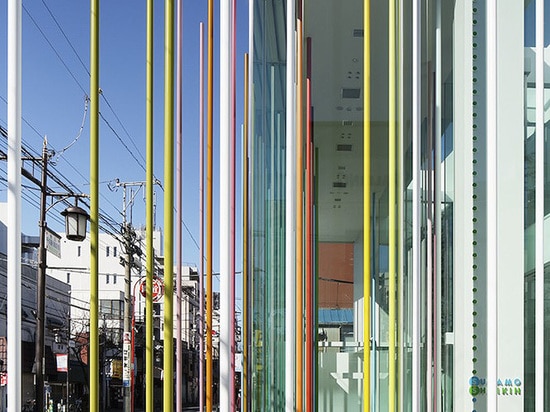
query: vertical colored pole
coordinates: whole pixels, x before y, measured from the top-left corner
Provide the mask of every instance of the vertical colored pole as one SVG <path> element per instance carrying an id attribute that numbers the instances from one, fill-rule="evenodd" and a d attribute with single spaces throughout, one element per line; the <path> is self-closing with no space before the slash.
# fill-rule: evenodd
<path id="1" fill-rule="evenodd" d="M 420 96 L 421 70 L 421 51 L 420 44 L 421 40 L 420 25 L 421 19 L 420 0 L 413 0 L 412 9 L 412 104 L 412 280 L 413 284 L 412 299 L 412 403 L 412 412 L 419 412 L 421 403 L 421 370 L 420 331 L 421 327 L 420 300 L 421 289 L 420 250 L 420 232 L 421 228 L 420 215 L 420 177 L 421 119 L 421 101 Z"/>
<path id="2" fill-rule="evenodd" d="M 7 350 L 7 370 L 10 381 L 7 390 L 9 402 L 8 412 L 19 412 L 21 408 L 22 389 L 21 384 L 21 243 L 21 143 L 22 129 L 21 125 L 22 59 L 22 0 L 9 0 L 8 5 L 8 84 L 8 182 L 8 191 L 7 195 L 8 211 L 7 244 L 8 251 L 7 270 L 7 334 L 9 338 Z"/>
<path id="3" fill-rule="evenodd" d="M 237 25 L 236 10 L 237 9 L 236 0 L 232 0 L 230 9 L 231 13 L 230 28 L 231 39 L 230 58 L 231 63 L 230 94 L 230 201 L 230 286 L 230 321 L 229 325 L 230 339 L 230 387 L 230 411 L 235 411 L 235 354 L 236 350 L 235 343 L 235 326 L 236 322 L 235 311 L 235 245 L 236 215 L 236 110 L 236 29 Z"/>
<path id="4" fill-rule="evenodd" d="M 306 39 L 307 45 L 307 60 L 306 64 L 307 68 L 306 87 L 306 196 L 305 207 L 306 228 L 305 245 L 306 249 L 305 280 L 306 286 L 305 290 L 306 310 L 306 362 L 305 373 L 306 371 L 306 412 L 313 412 L 313 372 L 314 368 L 313 361 L 313 352 L 315 348 L 315 335 L 313 327 L 313 253 L 312 218 L 313 210 L 312 185 L 313 181 L 312 158 L 312 120 L 311 81 L 311 37 Z"/>
<path id="5" fill-rule="evenodd" d="M 169 412 L 173 410 L 173 373 L 174 367 L 173 360 L 174 356 L 173 331 L 173 301 L 174 297 L 173 276 L 173 218 L 174 196 L 174 158 L 173 154 L 174 126 L 174 69 L 173 65 L 174 55 L 174 0 L 165 0 L 165 15 L 164 94 L 164 191 L 164 285 L 165 289 L 164 300 L 164 338 L 163 367 L 164 371 L 163 392 L 164 397 L 163 410 Z"/>
<path id="6" fill-rule="evenodd" d="M 99 362 L 99 335 L 98 331 L 99 309 L 98 284 L 98 274 L 99 264 L 98 260 L 99 242 L 99 227 L 98 223 L 99 213 L 99 140 L 99 58 L 99 0 L 91 0 L 90 19 L 90 248 L 90 345 L 89 349 L 90 385 L 90 411 L 98 411 L 100 398 L 99 373 L 101 366 Z"/>
<path id="7" fill-rule="evenodd" d="M 296 354 L 295 350 L 296 336 L 296 315 L 295 311 L 296 297 L 295 293 L 296 275 L 296 265 L 295 261 L 296 249 L 295 245 L 296 211 L 296 171 L 295 164 L 296 158 L 295 154 L 296 140 L 296 102 L 295 98 L 296 88 L 296 35 L 295 26 L 296 22 L 295 9 L 295 1 L 288 1 L 287 5 L 286 26 L 286 125 L 285 136 L 286 142 L 285 211 L 285 326 L 286 331 L 285 352 L 285 412 L 295 411 L 295 402 Z"/>
<path id="8" fill-rule="evenodd" d="M 182 299 L 182 171 L 182 68 L 182 40 L 183 35 L 182 12 L 182 0 L 177 0 L 176 5 L 176 112 L 176 205 L 177 203 L 176 224 L 176 294 L 177 298 L 176 315 L 176 405 L 176 411 L 181 411 L 182 405 L 182 331 L 181 323 Z"/>
<path id="9" fill-rule="evenodd" d="M 206 246 L 207 273 L 206 286 L 206 408 L 207 412 L 212 412 L 213 398 L 213 365 L 212 330 L 212 311 L 213 307 L 212 302 L 213 297 L 212 288 L 212 267 L 213 253 L 212 249 L 213 235 L 213 193 L 212 189 L 213 169 L 213 37 L 214 19 L 213 0 L 208 0 L 208 38 L 207 63 L 208 67 L 207 80 L 207 174 L 207 225 L 206 235 L 207 239 Z"/>
<path id="10" fill-rule="evenodd" d="M 434 198 L 435 206 L 434 210 L 435 218 L 435 239 L 434 246 L 435 260 L 434 273 L 435 277 L 434 286 L 434 297 L 435 301 L 434 312 L 434 346 L 435 350 L 434 365 L 434 412 L 442 411 L 442 334 L 441 309 L 442 247 L 441 212 L 442 208 L 441 195 L 442 191 L 441 184 L 441 151 L 442 129 L 442 79 L 441 32 L 442 28 L 441 17 L 441 0 L 436 0 L 436 42 L 435 95 L 435 118 L 434 167 Z"/>
<path id="11" fill-rule="evenodd" d="M 199 333 L 200 338 L 199 343 L 199 411 L 204 412 L 204 394 L 205 390 L 204 373 L 204 282 L 204 209 L 204 23 L 200 21 L 200 46 L 199 61 L 200 59 L 199 82 L 199 128 L 200 132 L 199 169 L 199 212 L 200 232 L 199 253 L 200 257 L 199 270 L 199 287 L 200 293 L 199 300 L 200 312 Z"/>
<path id="12" fill-rule="evenodd" d="M 403 65 L 403 57 L 404 53 L 403 46 L 403 0 L 398 0 L 398 11 L 397 15 L 398 23 L 397 51 L 398 69 L 397 81 L 398 111 L 398 118 L 397 173 L 397 231 L 398 235 L 397 242 L 397 304 L 397 345 L 398 349 L 397 354 L 397 411 L 404 412 L 404 381 L 403 377 L 404 363 L 404 316 L 403 299 L 404 295 L 403 268 L 404 235 L 403 220 L 404 166 L 404 105 L 403 78 L 404 74 Z"/>
<path id="13" fill-rule="evenodd" d="M 363 268 L 363 285 L 364 289 L 363 310 L 363 342 L 364 346 L 363 375 L 363 412 L 370 412 L 371 398 L 371 354 L 370 350 L 371 320 L 370 300 L 371 292 L 371 222 L 370 218 L 371 200 L 370 147 L 371 140 L 370 129 L 370 0 L 365 0 L 363 4 L 364 10 L 363 22 L 364 32 L 363 59 L 364 57 L 364 79 L 363 88 L 364 92 L 363 101 L 364 110 L 363 125 L 363 185 L 363 253 L 364 257 Z"/>
<path id="14" fill-rule="evenodd" d="M 242 412 L 248 412 L 248 370 L 249 352 L 248 348 L 249 312 L 248 306 L 249 302 L 248 289 L 249 275 L 248 229 L 249 231 L 248 221 L 249 217 L 248 212 L 248 198 L 249 194 L 248 177 L 249 170 L 248 153 L 249 127 L 249 70 L 248 66 L 249 62 L 249 55 L 245 52 L 244 59 L 244 110 L 243 153 L 242 157 L 243 165 L 243 202 L 242 206 L 243 210 L 243 331 L 242 335 L 243 339 L 243 350 L 242 403 Z"/>
<path id="15" fill-rule="evenodd" d="M 297 21 L 297 81 L 296 134 L 296 234 L 296 238 L 295 242 L 296 252 L 296 362 L 296 412 L 303 412 L 303 369 L 304 327 L 303 288 L 304 270 L 303 263 L 304 247 L 303 224 L 303 212 L 304 208 L 303 201 L 303 117 L 302 113 L 303 107 L 303 34 L 301 15 Z"/>
<path id="16" fill-rule="evenodd" d="M 396 219 L 396 170 L 396 57 L 396 19 L 395 0 L 389 0 L 389 33 L 388 58 L 389 78 L 388 91 L 389 95 L 388 120 L 389 135 L 388 150 L 388 178 L 389 182 L 388 197 L 389 222 L 388 245 L 389 253 L 388 318 L 389 346 L 388 353 L 389 363 L 388 370 L 389 374 L 388 379 L 388 411 L 395 412 L 396 406 L 396 288 L 396 265 L 397 245 L 396 232 L 397 234 Z"/>
<path id="17" fill-rule="evenodd" d="M 154 184 L 153 163 L 154 140 L 153 137 L 153 32 L 154 10 L 154 0 L 147 0 L 146 7 L 147 11 L 146 20 L 146 137 L 146 297 L 145 324 L 146 322 L 145 349 L 145 412 L 153 412 L 153 391 L 154 387 L 153 364 L 153 302 L 152 297 L 154 269 L 154 253 L 153 242 L 154 220 L 154 197 L 153 188 Z"/>
<path id="18" fill-rule="evenodd" d="M 231 363 L 231 324 L 235 322 L 231 317 L 231 303 L 232 299 L 230 282 L 231 272 L 231 262 L 230 253 L 231 235 L 230 230 L 231 222 L 231 196 L 230 192 L 231 180 L 231 150 L 230 146 L 231 134 L 231 61 L 231 23 L 230 19 L 231 7 L 231 0 L 222 0 L 220 4 L 219 33 L 220 45 L 219 60 L 220 83 L 219 94 L 220 98 L 219 113 L 219 138 L 220 144 L 219 167 L 220 178 L 219 193 L 219 224 L 220 294 L 220 335 L 219 348 L 220 392 L 220 412 L 227 412 L 231 410 Z"/>
<path id="19" fill-rule="evenodd" d="M 545 64 L 544 59 L 545 48 L 544 39 L 544 0 L 536 0 L 536 54 L 535 77 L 536 113 L 535 170 L 535 302 L 535 412 L 544 412 L 545 398 L 545 340 L 544 336 L 545 318 L 545 283 L 544 230 L 545 224 L 544 199 L 545 191 L 544 170 L 545 112 L 545 105 L 544 94 L 545 90 L 544 79 Z"/>

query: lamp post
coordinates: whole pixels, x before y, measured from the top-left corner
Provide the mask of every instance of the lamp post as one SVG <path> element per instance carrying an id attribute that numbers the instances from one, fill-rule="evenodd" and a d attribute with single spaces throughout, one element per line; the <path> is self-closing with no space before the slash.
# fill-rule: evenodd
<path id="1" fill-rule="evenodd" d="M 47 208 L 46 203 L 47 196 L 75 197 L 77 200 L 84 195 L 52 193 L 48 192 L 47 183 L 47 164 L 48 160 L 47 141 L 48 140 L 44 139 L 42 158 L 42 172 L 40 184 L 41 196 L 40 206 L 39 237 L 39 248 L 38 252 L 39 260 L 39 265 L 37 277 L 37 308 L 35 342 L 35 365 L 36 381 L 35 394 L 36 404 L 40 412 L 44 410 L 44 375 L 45 369 L 44 346 L 45 307 L 46 256 L 46 233 L 47 227 L 46 218 L 46 214 L 49 209 L 60 201 L 59 200 Z M 65 218 L 66 222 L 66 235 L 69 240 L 81 241 L 86 238 L 86 223 L 89 216 L 82 208 L 75 206 L 66 209 L 62 214 Z M 36 183 L 36 179 L 30 178 Z"/>

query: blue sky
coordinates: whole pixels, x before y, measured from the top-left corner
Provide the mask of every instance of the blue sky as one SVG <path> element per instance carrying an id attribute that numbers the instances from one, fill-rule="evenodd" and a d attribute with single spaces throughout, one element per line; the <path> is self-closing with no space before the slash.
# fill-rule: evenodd
<path id="1" fill-rule="evenodd" d="M 49 148 L 59 153 L 78 136 L 85 110 L 85 97 L 89 89 L 88 65 L 89 59 L 89 2 L 64 0 L 25 0 L 23 4 L 23 75 L 22 79 L 23 145 L 40 153 L 43 135 L 47 135 Z M 116 221 L 121 223 L 122 189 L 111 191 L 108 184 L 118 178 L 123 182 L 145 181 L 145 1 L 118 0 L 100 2 L 100 86 L 106 99 L 101 99 L 100 109 L 106 121 L 100 119 L 100 209 Z M 199 23 L 207 20 L 207 1 L 184 2 L 183 87 L 183 220 L 187 228 L 183 228 L 183 262 L 195 265 L 199 263 L 199 252 L 196 243 L 199 239 Z M 155 1 L 154 87 L 154 102 L 155 176 L 163 181 L 164 132 L 163 117 L 164 1 Z M 60 156 L 55 156 L 57 174 L 76 186 L 77 191 L 89 194 L 89 119 L 86 115 L 82 133 L 76 142 Z M 3 2 L 0 12 L 0 78 L 4 79 L 0 84 L 0 125 L 7 127 L 7 2 Z M 243 55 L 247 50 L 248 2 L 238 4 L 237 103 L 237 125 L 242 124 L 242 75 Z M 38 194 L 24 178 L 23 185 L 29 186 L 24 197 L 22 227 L 26 234 L 38 234 Z M 145 200 L 142 191 L 136 198 L 133 214 L 133 224 L 138 227 L 145 223 Z M 214 100 L 214 129 L 215 165 L 218 157 L 217 111 L 219 103 L 215 91 Z M 163 191 L 157 187 L 157 225 L 163 226 Z M 53 209 L 48 215 L 48 225 L 59 232 L 64 229 Z M 214 235 L 214 272 L 218 269 L 217 251 L 219 242 Z M 0 185 L 0 201 L 6 201 L 6 185 Z M 214 41 L 218 44 L 217 2 Z M 213 67 L 217 72 L 219 60 L 216 47 Z M 215 209 L 217 210 L 218 189 L 215 184 L 214 193 Z M 5 161 L 0 167 L 0 177 L 5 178 Z M 217 216 L 213 222 L 217 232 L 218 223 Z M 238 252 L 237 271 L 241 266 Z M 214 181 L 218 180 L 215 166 Z M 219 82 L 215 76 L 215 90 Z M 0 148 L 6 148 L 3 141 Z M 238 228 L 241 221 L 238 215 Z"/>

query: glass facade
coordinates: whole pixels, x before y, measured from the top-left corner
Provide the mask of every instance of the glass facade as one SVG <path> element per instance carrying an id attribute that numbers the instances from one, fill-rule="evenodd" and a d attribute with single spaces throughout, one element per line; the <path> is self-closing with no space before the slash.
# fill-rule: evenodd
<path id="1" fill-rule="evenodd" d="M 545 228 L 545 219 L 536 218 L 536 95 L 535 2 L 508 2 L 497 15 L 486 2 L 446 0 L 384 3 L 377 2 L 321 0 L 298 2 L 254 0 L 253 5 L 249 124 L 249 225 L 246 258 L 250 265 L 250 280 L 246 286 L 248 319 L 246 411 L 308 410 L 327 411 L 454 411 L 535 410 L 536 328 L 541 326 L 536 307 L 536 231 Z M 287 251 L 295 252 L 296 266 L 289 270 Z M 289 180 L 296 184 L 296 192 L 288 191 Z M 371 19 L 365 20 L 365 7 L 369 7 Z M 295 151 L 300 159 L 288 165 Z M 543 167 L 545 187 L 549 168 Z M 287 51 L 297 51 L 291 62 Z M 544 106 L 550 94 L 544 89 Z"/>

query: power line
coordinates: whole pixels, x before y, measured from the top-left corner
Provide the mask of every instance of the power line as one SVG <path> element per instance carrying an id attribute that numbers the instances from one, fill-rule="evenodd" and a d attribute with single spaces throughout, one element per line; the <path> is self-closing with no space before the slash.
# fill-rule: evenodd
<path id="1" fill-rule="evenodd" d="M 51 17 L 54 21 L 72 50 L 89 76 L 90 76 L 90 73 L 87 66 L 86 65 L 83 61 L 79 54 L 68 37 L 56 18 L 53 13 L 44 0 L 42 0 L 42 2 L 44 6 L 47 10 Z"/>
<path id="2" fill-rule="evenodd" d="M 77 84 L 84 93 L 87 93 L 76 77 L 67 65 L 57 50 L 51 42 L 33 17 L 23 3 L 23 8 L 26 13 L 48 44 L 52 49 L 62 64 Z"/>

